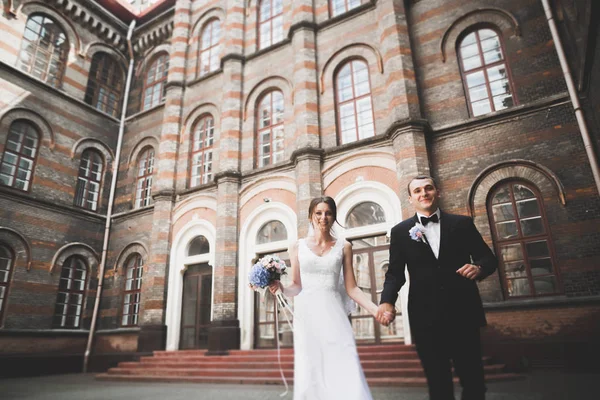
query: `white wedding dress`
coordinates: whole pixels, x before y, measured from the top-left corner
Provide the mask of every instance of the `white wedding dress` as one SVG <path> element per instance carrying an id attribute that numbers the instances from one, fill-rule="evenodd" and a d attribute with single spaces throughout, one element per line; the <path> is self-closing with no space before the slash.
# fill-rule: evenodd
<path id="1" fill-rule="evenodd" d="M 329 252 L 319 257 L 309 249 L 304 239 L 300 239 L 298 247 L 298 255 L 302 285 L 302 292 L 294 299 L 294 400 L 373 400 L 361 366 L 351 325 L 344 309 L 338 283 L 342 272 L 343 248 L 343 240 L 339 239 Z"/>

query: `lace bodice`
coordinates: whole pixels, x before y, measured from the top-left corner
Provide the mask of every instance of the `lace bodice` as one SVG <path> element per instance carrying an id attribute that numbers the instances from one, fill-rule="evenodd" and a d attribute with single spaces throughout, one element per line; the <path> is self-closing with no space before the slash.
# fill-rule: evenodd
<path id="1" fill-rule="evenodd" d="M 329 251 L 322 256 L 319 256 L 312 252 L 304 239 L 300 239 L 298 249 L 302 286 L 302 291 L 323 290 L 337 290 L 339 284 L 343 255 L 343 240 L 339 239 Z"/>

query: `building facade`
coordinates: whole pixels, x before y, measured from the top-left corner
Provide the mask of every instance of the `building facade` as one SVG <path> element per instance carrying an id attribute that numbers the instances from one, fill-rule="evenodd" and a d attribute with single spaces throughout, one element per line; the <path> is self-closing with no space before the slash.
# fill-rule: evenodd
<path id="1" fill-rule="evenodd" d="M 206 348 L 213 353 L 275 346 L 274 304 L 249 290 L 246 277 L 255 257 L 276 252 L 286 258 L 288 244 L 307 234 L 309 200 L 325 193 L 338 201 L 339 234 L 353 243 L 355 272 L 359 286 L 377 302 L 387 266 L 389 228 L 412 214 L 405 186 L 415 174 L 432 174 L 438 181 L 444 211 L 469 215 L 501 261 L 498 272 L 479 284 L 489 323 L 483 334 L 487 354 L 500 356 L 514 368 L 546 363 L 573 366 L 585 359 L 600 333 L 600 198 L 593 174 L 600 140 L 600 33 L 594 19 L 600 16 L 599 6 L 591 1 L 551 1 L 591 140 L 583 138 L 541 1 L 343 0 L 226 0 L 98 1 L 54 0 L 44 2 L 3 0 L 0 82 L 0 357 L 9 368 L 13 359 L 30 360 L 26 372 L 8 368 L 1 373 L 31 373 L 57 363 L 77 371 L 90 336 L 94 369 L 158 349 Z M 350 317 L 359 343 L 411 342 L 405 291 L 397 304 L 403 316 L 386 329 L 358 308 Z M 292 345 L 291 333 L 284 328 L 278 335 L 283 345 Z M 133 36 L 126 39 L 133 20 Z"/>

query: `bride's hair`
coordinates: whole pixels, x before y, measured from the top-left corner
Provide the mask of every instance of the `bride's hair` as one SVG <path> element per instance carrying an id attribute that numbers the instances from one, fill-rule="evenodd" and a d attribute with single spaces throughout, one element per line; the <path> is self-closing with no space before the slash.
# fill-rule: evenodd
<path id="1" fill-rule="evenodd" d="M 317 197 L 312 199 L 309 206 L 308 213 L 309 220 L 312 226 L 312 219 L 314 210 L 318 204 L 324 203 L 328 205 L 331 210 L 333 216 L 334 222 L 341 226 L 342 226 L 337 219 L 337 206 L 334 199 L 329 196 L 323 196 Z"/>

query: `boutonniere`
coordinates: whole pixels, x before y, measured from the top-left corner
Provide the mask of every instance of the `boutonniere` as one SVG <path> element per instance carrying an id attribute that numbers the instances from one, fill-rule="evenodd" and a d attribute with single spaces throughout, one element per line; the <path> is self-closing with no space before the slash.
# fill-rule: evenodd
<path id="1" fill-rule="evenodd" d="M 409 235 L 411 239 L 418 242 L 422 242 L 428 244 L 427 237 L 426 239 L 425 233 L 425 229 L 423 225 L 419 223 L 418 223 L 409 230 Z"/>

